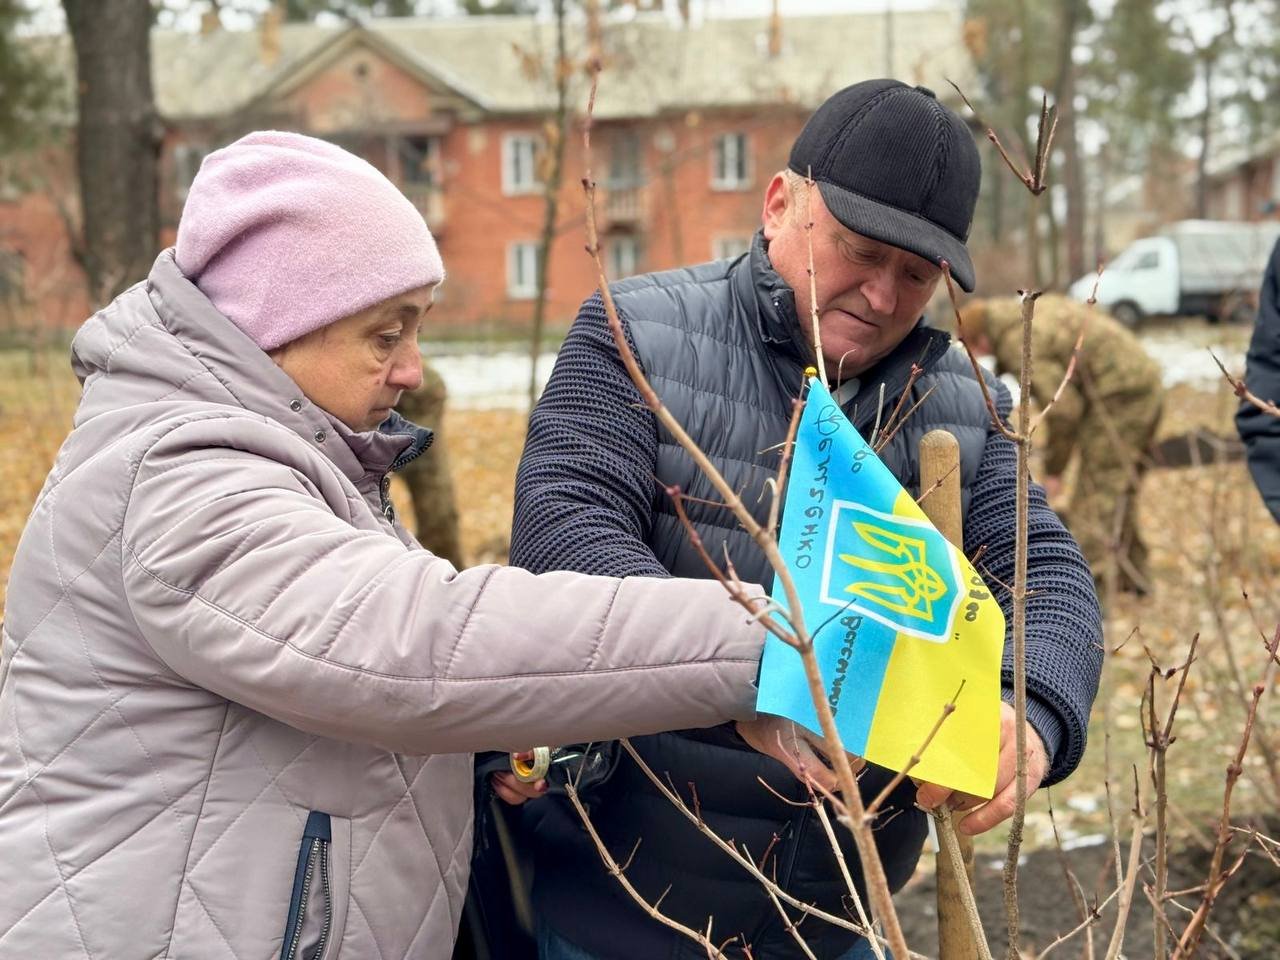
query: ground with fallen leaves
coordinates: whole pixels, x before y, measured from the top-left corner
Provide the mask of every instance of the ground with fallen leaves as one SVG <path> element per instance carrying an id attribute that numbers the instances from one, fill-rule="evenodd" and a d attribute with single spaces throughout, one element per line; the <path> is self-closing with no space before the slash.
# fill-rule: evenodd
<path id="1" fill-rule="evenodd" d="M 1280 531 L 1263 506 L 1239 459 L 1178 469 L 1154 469 L 1144 482 L 1140 525 L 1152 547 L 1154 591 L 1143 599 L 1124 595 L 1107 605 L 1107 669 L 1091 727 L 1090 748 L 1078 772 L 1067 782 L 1034 797 L 1028 809 L 1022 889 L 1026 936 L 1038 950 L 1077 922 L 1073 883 L 1086 904 L 1103 900 L 1114 889 L 1113 832 L 1118 828 L 1120 848 L 1127 851 L 1136 771 L 1145 782 L 1147 766 L 1142 717 L 1152 655 L 1163 668 L 1180 665 L 1197 633 L 1199 646 L 1180 707 L 1169 757 L 1168 791 L 1175 887 L 1191 887 L 1202 881 L 1222 804 L 1225 770 L 1242 737 L 1248 692 L 1265 674 L 1262 638 L 1280 619 Z M 37 355 L 12 350 L 0 355 L 0 598 L 23 525 L 73 415 L 78 391 L 63 354 Z M 509 539 L 514 472 L 527 419 L 521 410 L 449 410 L 445 423 L 456 489 L 462 492 L 462 542 L 471 563 L 504 561 Z M 1277 917 L 1280 871 L 1256 843 L 1213 918 L 1213 932 L 1226 946 L 1209 941 L 1204 956 L 1271 957 L 1280 939 Z M 1268 688 L 1233 801 L 1232 823 L 1253 825 L 1280 805 L 1280 713 L 1271 707 L 1277 691 Z M 1202 428 L 1230 437 L 1235 400 L 1223 384 L 1190 384 L 1171 389 L 1161 436 Z M 985 920 L 993 931 L 1002 931 L 999 877 L 989 866 L 1003 855 L 1003 836 L 996 832 L 979 843 L 980 896 Z M 933 951 L 928 935 L 931 874 L 927 862 L 901 899 L 916 950 Z M 1128 943 L 1128 956 L 1150 956 L 1152 912 L 1139 888 Z M 1155 685 L 1158 716 L 1167 710 L 1174 681 L 1159 679 Z M 1114 921 L 1106 917 L 1092 929 L 1101 957 Z M 1247 330 L 1222 333 L 1239 351 Z M 1054 955 L 1081 956 L 1079 938 Z M 1054 843 L 1054 823 L 1067 853 L 1060 857 Z M 1170 915 L 1180 930 L 1186 917 L 1171 907 Z M 1249 843 L 1246 836 L 1232 847 L 1233 856 Z M 1188 894 L 1180 902 L 1194 907 L 1198 894 Z M 1076 880 L 1067 881 L 1064 865 L 1072 865 Z M 404 507 L 405 493 L 398 487 L 394 494 Z"/>

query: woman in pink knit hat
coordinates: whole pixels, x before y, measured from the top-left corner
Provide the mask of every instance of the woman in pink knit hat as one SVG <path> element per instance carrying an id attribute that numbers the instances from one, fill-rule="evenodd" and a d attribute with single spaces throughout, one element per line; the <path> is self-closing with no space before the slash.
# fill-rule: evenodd
<path id="1" fill-rule="evenodd" d="M 460 571 L 419 547 L 397 522 L 386 495 L 389 474 L 426 450 L 431 434 L 392 412 L 400 395 L 420 382 L 417 334 L 444 271 L 433 239 L 415 208 L 372 166 L 328 143 L 294 134 L 257 132 L 209 156 L 192 186 L 174 249 L 161 253 L 149 276 L 84 324 L 73 344 L 73 365 L 85 388 L 73 425 L 32 513 L 12 566 L 0 650 L 0 935 L 8 956 L 55 957 L 449 957 L 468 877 L 473 753 L 743 721 L 744 736 L 777 747 L 783 722 L 753 713 L 762 631 L 711 582 L 591 577 L 489 566 Z"/>

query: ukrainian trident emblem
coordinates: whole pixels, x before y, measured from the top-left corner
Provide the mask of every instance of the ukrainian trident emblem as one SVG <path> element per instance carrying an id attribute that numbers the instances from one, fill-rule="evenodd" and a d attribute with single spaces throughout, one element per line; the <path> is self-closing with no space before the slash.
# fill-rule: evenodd
<path id="1" fill-rule="evenodd" d="M 952 620 L 961 595 L 954 553 L 939 532 L 925 521 L 881 513 L 851 502 L 835 501 L 828 536 L 823 588 L 823 602 L 855 610 L 902 632 L 936 642 L 946 642 L 950 637 Z"/>
<path id="2" fill-rule="evenodd" d="M 883 560 L 842 553 L 840 559 L 850 565 L 879 576 L 876 580 L 852 582 L 843 588 L 845 592 L 881 605 L 897 613 L 929 622 L 933 621 L 933 601 L 941 599 L 947 592 L 942 579 L 927 563 L 927 542 L 919 537 L 909 536 L 868 523 L 852 521 L 853 528 L 868 545 L 879 550 L 889 559 Z"/>

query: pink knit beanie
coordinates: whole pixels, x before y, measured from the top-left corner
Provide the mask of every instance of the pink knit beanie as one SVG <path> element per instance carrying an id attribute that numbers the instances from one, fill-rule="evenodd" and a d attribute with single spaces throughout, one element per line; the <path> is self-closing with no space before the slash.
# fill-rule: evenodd
<path id="1" fill-rule="evenodd" d="M 437 246 L 419 211 L 388 179 L 367 162 L 328 142 L 294 133 L 267 131 L 252 133 L 205 158 L 191 186 L 178 227 L 175 256 L 178 267 L 224 314 L 265 352 L 393 296 L 443 280 L 444 272 Z"/>

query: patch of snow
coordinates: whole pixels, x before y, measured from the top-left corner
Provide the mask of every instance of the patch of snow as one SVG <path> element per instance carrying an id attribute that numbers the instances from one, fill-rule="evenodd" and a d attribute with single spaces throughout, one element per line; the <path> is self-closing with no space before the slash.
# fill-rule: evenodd
<path id="1" fill-rule="evenodd" d="M 1091 813 L 1096 812 L 1099 808 L 1099 801 L 1097 797 L 1085 794 L 1074 794 L 1066 800 L 1066 806 L 1073 810 L 1083 813 Z"/>
<path id="2" fill-rule="evenodd" d="M 1065 851 L 1071 851 L 1076 849 L 1099 846 L 1109 842 L 1109 835 L 1101 833 L 1093 833 L 1064 839 L 1062 843 L 1062 849 Z"/>
<path id="3" fill-rule="evenodd" d="M 489 353 L 428 353 L 428 358 L 443 378 L 448 392 L 448 404 L 454 409 L 493 409 L 497 408 L 528 409 L 529 354 L 510 350 Z M 538 357 L 537 372 L 539 393 L 544 388 L 555 360 L 555 352 L 544 352 Z"/>
<path id="4" fill-rule="evenodd" d="M 1213 334 L 1214 328 L 1205 326 L 1203 330 L 1193 331 L 1187 328 L 1158 330 L 1140 335 L 1146 352 L 1161 366 L 1165 387 L 1184 384 L 1210 392 L 1216 391 L 1225 381 L 1213 358 L 1215 354 L 1234 376 L 1243 373 L 1245 353 L 1242 348 Z"/>

